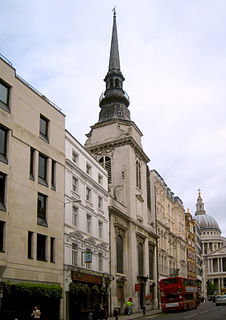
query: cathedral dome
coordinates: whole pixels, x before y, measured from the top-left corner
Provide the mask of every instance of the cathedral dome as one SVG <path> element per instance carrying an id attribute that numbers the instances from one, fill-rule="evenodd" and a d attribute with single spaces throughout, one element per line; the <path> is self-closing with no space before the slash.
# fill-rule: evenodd
<path id="1" fill-rule="evenodd" d="M 196 205 L 196 210 L 195 217 L 194 217 L 199 224 L 201 230 L 210 230 L 221 231 L 217 222 L 212 216 L 206 214 L 206 212 L 204 208 L 204 203 L 201 197 L 200 190 L 199 191 L 198 197 Z"/>
<path id="2" fill-rule="evenodd" d="M 210 230 L 211 229 L 217 230 L 221 231 L 220 230 L 219 226 L 217 222 L 214 218 L 209 215 L 205 214 L 201 215 L 196 215 L 195 218 L 198 223 L 199 223 L 200 229 L 206 229 Z"/>

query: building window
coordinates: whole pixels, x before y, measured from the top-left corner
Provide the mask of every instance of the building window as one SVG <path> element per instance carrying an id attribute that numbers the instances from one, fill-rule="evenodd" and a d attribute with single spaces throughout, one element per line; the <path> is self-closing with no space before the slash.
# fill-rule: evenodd
<path id="1" fill-rule="evenodd" d="M 30 169 L 29 171 L 30 179 L 34 180 L 35 175 L 34 174 L 34 168 L 35 154 L 35 150 L 32 148 L 30 148 Z"/>
<path id="2" fill-rule="evenodd" d="M 99 163 L 107 170 L 108 176 L 108 183 L 111 184 L 112 180 L 111 165 L 111 158 L 107 156 L 104 156 L 99 159 Z"/>
<path id="3" fill-rule="evenodd" d="M 138 245 L 138 274 L 139 276 L 143 276 L 144 274 L 144 259 L 143 250 L 143 246 L 140 242 Z"/>
<path id="4" fill-rule="evenodd" d="M 8 130 L 5 128 L 1 126 L 0 127 L 0 161 L 5 162 L 3 163 L 8 163 L 7 158 L 7 136 Z"/>
<path id="5" fill-rule="evenodd" d="M 91 215 L 87 214 L 86 217 L 86 231 L 89 233 L 91 233 Z"/>
<path id="6" fill-rule="evenodd" d="M 137 159 L 136 164 L 136 187 L 140 189 L 141 189 L 141 166 L 139 161 Z"/>
<path id="7" fill-rule="evenodd" d="M 116 238 L 116 260 L 117 258 L 116 265 L 116 272 L 121 273 L 123 273 L 123 239 L 119 234 Z"/>
<path id="8" fill-rule="evenodd" d="M 50 262 L 54 263 L 55 261 L 55 238 L 51 237 L 50 240 Z"/>
<path id="9" fill-rule="evenodd" d="M 72 225 L 74 226 L 78 226 L 78 207 L 77 207 L 73 205 L 72 208 Z"/>
<path id="10" fill-rule="evenodd" d="M 73 150 L 72 151 L 72 160 L 74 163 L 78 163 L 78 159 L 79 157 L 77 153 Z"/>
<path id="11" fill-rule="evenodd" d="M 102 238 L 103 236 L 103 222 L 102 221 L 98 221 L 98 234 L 99 238 Z"/>
<path id="12" fill-rule="evenodd" d="M 150 280 L 154 279 L 154 271 L 153 273 L 154 269 L 154 246 L 150 245 L 149 248 L 149 279 L 152 279 Z"/>
<path id="13" fill-rule="evenodd" d="M 103 270 L 103 254 L 102 253 L 98 253 L 98 269 L 101 273 Z"/>
<path id="14" fill-rule="evenodd" d="M 48 142 L 49 141 L 48 136 L 48 131 L 49 121 L 48 119 L 41 115 L 40 116 L 40 129 L 39 134 L 40 132 L 40 138 L 41 138 L 46 141 Z"/>
<path id="15" fill-rule="evenodd" d="M 87 162 L 86 165 L 86 173 L 90 175 L 91 175 L 91 172 L 92 168 Z"/>
<path id="16" fill-rule="evenodd" d="M 86 187 L 86 200 L 89 202 L 91 202 L 92 198 L 91 200 L 91 189 L 88 187 Z"/>
<path id="17" fill-rule="evenodd" d="M 74 243 L 72 243 L 72 264 L 73 266 L 77 266 L 78 264 L 78 244 Z"/>
<path id="18" fill-rule="evenodd" d="M 33 247 L 33 232 L 29 231 L 28 232 L 28 259 L 32 259 L 33 257 L 33 249 L 32 251 Z"/>
<path id="19" fill-rule="evenodd" d="M 10 90 L 9 86 L 4 83 L 1 80 L 0 82 L 0 107 L 5 110 L 8 111 L 9 111 L 9 90 Z"/>
<path id="20" fill-rule="evenodd" d="M 98 209 L 103 210 L 103 198 L 99 196 L 98 197 Z"/>
<path id="21" fill-rule="evenodd" d="M 5 247 L 4 241 L 5 227 L 5 223 L 4 221 L 0 221 L 0 252 L 4 252 L 5 251 L 4 248 L 5 250 L 4 245 Z"/>
<path id="22" fill-rule="evenodd" d="M 42 194 L 38 193 L 37 213 L 38 223 L 39 224 L 45 226 L 47 226 L 47 196 L 46 196 Z"/>
<path id="23" fill-rule="evenodd" d="M 56 161 L 52 160 L 51 176 L 51 188 L 54 190 L 56 190 Z"/>
<path id="24" fill-rule="evenodd" d="M 37 234 L 37 260 L 46 261 L 46 241 L 47 237 L 46 236 L 41 234 Z"/>
<path id="25" fill-rule="evenodd" d="M 103 176 L 100 174 L 98 174 L 98 183 L 102 185 L 103 183 Z"/>
<path id="26" fill-rule="evenodd" d="M 38 182 L 44 185 L 44 186 L 48 186 L 47 181 L 47 159 L 48 159 L 45 155 L 41 154 L 39 154 L 39 163 L 38 178 Z"/>
<path id="27" fill-rule="evenodd" d="M 78 179 L 77 178 L 73 176 L 72 179 L 72 188 L 73 192 L 79 193 L 78 192 Z"/>
<path id="28" fill-rule="evenodd" d="M 6 210 L 5 203 L 5 196 L 6 180 L 6 175 L 4 173 L 0 172 L 0 210 L 4 211 Z"/>

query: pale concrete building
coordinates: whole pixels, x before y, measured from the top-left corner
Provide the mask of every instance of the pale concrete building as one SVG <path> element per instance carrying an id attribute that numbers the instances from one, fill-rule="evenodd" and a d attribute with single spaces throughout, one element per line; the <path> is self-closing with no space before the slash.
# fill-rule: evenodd
<path id="1" fill-rule="evenodd" d="M 91 127 L 91 131 L 87 135 L 85 146 L 108 171 L 109 195 L 110 234 L 111 256 L 110 272 L 112 276 L 110 291 L 111 297 L 111 312 L 117 307 L 120 313 L 124 313 L 125 304 L 128 299 L 132 300 L 134 313 L 145 306 L 147 308 L 156 308 L 158 304 L 157 289 L 156 238 L 155 218 L 154 213 L 151 209 L 149 170 L 147 166 L 149 160 L 142 147 L 141 141 L 142 133 L 130 117 L 129 107 L 129 97 L 123 89 L 124 78 L 121 72 L 120 67 L 116 21 L 116 16 L 114 11 L 112 38 L 108 73 L 105 78 L 106 88 L 99 101 L 100 110 L 98 122 Z"/>
<path id="2" fill-rule="evenodd" d="M 4 58 L 0 56 L 0 269 L 1 319 L 29 318 L 32 308 L 37 304 L 41 308 L 43 316 L 49 319 L 62 319 L 63 309 L 60 305 L 60 297 L 63 286 L 63 243 L 64 219 L 63 215 L 64 209 L 64 170 L 65 156 L 64 146 L 65 116 L 58 108 L 45 97 L 17 75 L 11 63 Z"/>
<path id="3" fill-rule="evenodd" d="M 185 211 L 182 202 L 179 197 L 176 197 L 156 170 L 151 170 L 151 183 L 153 186 L 152 198 L 155 203 L 156 217 L 156 224 L 158 239 L 158 266 L 159 280 L 172 276 L 176 276 L 187 277 L 187 247 L 185 227 Z"/>
<path id="4" fill-rule="evenodd" d="M 195 218 L 199 224 L 200 228 L 202 246 L 203 264 L 203 286 L 202 290 L 206 299 L 208 295 L 207 284 L 209 280 L 214 287 L 214 292 L 211 294 L 219 294 L 226 293 L 226 248 L 224 245 L 224 239 L 221 235 L 221 231 L 219 225 L 215 219 L 211 216 L 207 214 L 204 208 L 204 203 L 202 199 L 200 190 L 197 198 Z"/>
<path id="5" fill-rule="evenodd" d="M 66 306 L 64 319 L 76 319 L 80 317 L 86 319 L 89 312 L 93 312 L 101 303 L 109 306 L 110 261 L 109 242 L 109 226 L 108 203 L 108 183 L 107 172 L 100 163 L 96 161 L 92 155 L 66 130 L 65 141 L 66 160 L 65 181 L 65 232 L 64 236 L 65 258 L 65 304 Z"/>

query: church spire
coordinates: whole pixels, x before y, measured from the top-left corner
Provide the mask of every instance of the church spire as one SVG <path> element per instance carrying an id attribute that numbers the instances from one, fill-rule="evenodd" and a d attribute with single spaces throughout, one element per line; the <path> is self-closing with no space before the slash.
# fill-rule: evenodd
<path id="1" fill-rule="evenodd" d="M 130 120 L 130 113 L 128 109 L 129 103 L 129 97 L 123 89 L 123 82 L 125 79 L 121 73 L 120 64 L 119 51 L 117 30 L 116 17 L 116 12 L 114 7 L 113 12 L 113 22 L 111 43 L 109 63 L 108 71 L 106 76 L 104 80 L 106 83 L 106 90 L 101 96 L 99 101 L 99 105 L 101 109 L 99 116 L 99 122 L 108 121 L 115 119 L 126 120 Z"/>
<path id="2" fill-rule="evenodd" d="M 116 17 L 116 12 L 114 7 L 113 12 L 113 27 L 112 32 L 111 47 L 110 52 L 109 67 L 108 72 L 117 72 L 121 73 L 120 68 L 120 61 L 119 57 L 118 40 L 117 32 Z"/>
<path id="3" fill-rule="evenodd" d="M 196 206 L 196 211 L 195 215 L 202 215 L 206 214 L 204 207 L 204 203 L 201 196 L 201 191 L 199 188 L 198 192 L 198 196 Z"/>

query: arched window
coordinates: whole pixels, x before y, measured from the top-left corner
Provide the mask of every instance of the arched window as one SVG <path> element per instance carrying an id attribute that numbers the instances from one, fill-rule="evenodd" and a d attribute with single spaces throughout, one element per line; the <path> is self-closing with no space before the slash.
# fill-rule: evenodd
<path id="1" fill-rule="evenodd" d="M 140 243 L 138 243 L 138 274 L 139 276 L 143 276 L 144 272 L 144 262 L 143 249 L 143 245 Z"/>
<path id="2" fill-rule="evenodd" d="M 104 156 L 99 159 L 99 163 L 107 170 L 108 176 L 108 182 L 110 185 L 112 181 L 111 172 L 111 158 L 107 156 Z"/>
<path id="3" fill-rule="evenodd" d="M 139 161 L 137 159 L 136 164 L 136 187 L 140 189 L 141 189 L 141 166 Z"/>
<path id="4" fill-rule="evenodd" d="M 117 258 L 116 265 L 116 272 L 121 273 L 123 273 L 123 239 L 119 234 L 116 238 L 116 260 Z"/>

